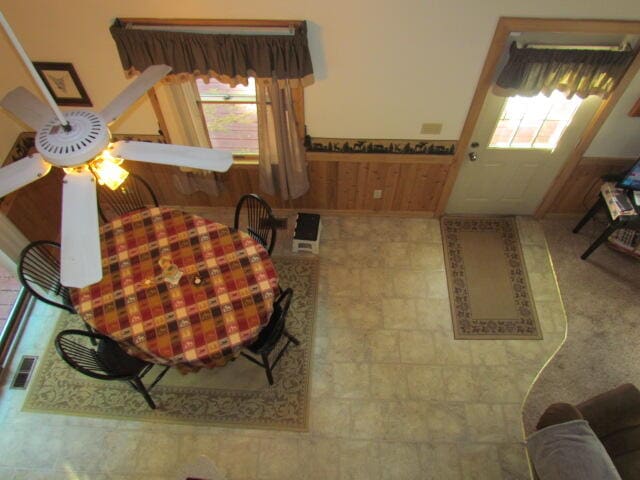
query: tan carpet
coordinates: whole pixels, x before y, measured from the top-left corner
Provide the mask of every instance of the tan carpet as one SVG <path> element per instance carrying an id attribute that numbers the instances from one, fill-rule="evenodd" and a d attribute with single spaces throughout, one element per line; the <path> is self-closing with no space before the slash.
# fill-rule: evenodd
<path id="1" fill-rule="evenodd" d="M 57 356 L 52 340 L 31 383 L 23 409 L 31 411 L 134 420 L 201 425 L 283 429 L 298 431 L 308 430 L 308 420 L 310 363 L 316 309 L 318 262 L 314 256 L 274 257 L 281 285 L 285 288 L 291 285 L 294 295 L 287 319 L 287 329 L 301 341 L 299 347 L 291 344 L 274 371 L 275 385 L 269 386 L 263 369 L 244 358 L 239 358 L 222 368 L 204 369 L 196 373 L 182 374 L 173 368 L 150 393 L 159 408 L 154 411 L 148 407 L 142 396 L 125 383 L 94 380 L 73 370 Z M 60 320 L 56 332 L 66 328 L 79 328 L 79 318 L 66 314 Z M 146 383 L 154 379 L 154 369 Z"/>
<path id="2" fill-rule="evenodd" d="M 589 222 L 577 235 L 571 232 L 580 217 L 546 219 L 542 222 L 567 316 L 567 332 L 566 339 L 560 348 L 540 372 L 525 400 L 523 407 L 523 418 L 526 435 L 532 433 L 540 416 L 550 404 L 560 402 L 579 403 L 628 381 L 640 387 L 640 283 L 640 261 L 628 255 L 614 251 L 603 244 L 586 260 L 581 260 L 580 256 L 605 228 L 607 223 Z"/>
<path id="3" fill-rule="evenodd" d="M 510 217 L 443 217 L 441 224 L 450 301 L 456 339 L 541 339 L 542 337 L 530 289 L 519 240 L 515 219 Z"/>

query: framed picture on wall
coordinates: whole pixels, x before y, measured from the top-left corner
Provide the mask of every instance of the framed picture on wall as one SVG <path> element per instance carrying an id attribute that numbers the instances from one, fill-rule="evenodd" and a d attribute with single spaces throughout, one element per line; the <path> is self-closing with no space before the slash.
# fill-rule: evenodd
<path id="1" fill-rule="evenodd" d="M 63 106 L 70 106 L 91 107 L 92 103 L 75 70 L 71 63 L 44 62 L 33 62 L 34 67 L 44 82 L 49 91 L 58 105 Z"/>

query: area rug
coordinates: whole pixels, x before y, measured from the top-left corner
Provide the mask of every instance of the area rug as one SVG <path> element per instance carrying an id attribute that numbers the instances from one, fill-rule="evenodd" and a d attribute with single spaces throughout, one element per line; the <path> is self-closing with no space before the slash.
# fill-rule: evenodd
<path id="1" fill-rule="evenodd" d="M 263 369 L 241 357 L 221 368 L 203 369 L 196 373 L 182 374 L 173 368 L 150 393 L 158 406 L 155 411 L 149 408 L 141 395 L 124 382 L 94 380 L 73 370 L 57 356 L 52 339 L 40 362 L 39 368 L 31 382 L 23 410 L 30 411 L 131 420 L 215 426 L 239 427 L 304 431 L 308 430 L 310 366 L 316 308 L 318 263 L 315 257 L 302 255 L 274 258 L 281 286 L 293 288 L 294 293 L 287 319 L 287 329 L 300 340 L 300 346 L 290 345 L 274 371 L 275 385 L 269 386 Z M 79 328 L 80 322 L 76 316 L 64 314 L 58 322 L 56 333 L 64 328 Z M 150 380 L 154 378 L 154 369 L 150 373 Z"/>
<path id="2" fill-rule="evenodd" d="M 445 262 L 455 339 L 541 339 L 542 337 L 529 285 L 515 220 L 511 217 L 443 217 L 441 224 L 445 256 Z"/>

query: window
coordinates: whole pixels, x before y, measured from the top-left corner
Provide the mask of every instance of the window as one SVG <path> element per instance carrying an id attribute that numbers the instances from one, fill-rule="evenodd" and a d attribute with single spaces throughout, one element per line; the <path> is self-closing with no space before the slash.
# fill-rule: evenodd
<path id="1" fill-rule="evenodd" d="M 522 148 L 545 149 L 554 150 L 564 131 L 571 121 L 582 100 L 576 96 L 569 100 L 560 92 L 554 91 L 549 98 L 541 94 L 534 97 L 523 97 L 519 96 L 509 97 L 505 104 L 501 115 L 489 144 L 493 148 Z"/>
<path id="2" fill-rule="evenodd" d="M 239 85 L 233 88 L 210 77 L 208 84 L 200 79 L 195 80 L 200 96 L 200 102 L 204 119 L 213 148 L 223 150 L 230 151 L 235 155 L 255 155 L 259 154 L 258 139 L 258 126 L 256 100 L 255 80 L 250 77 L 248 86 Z"/>

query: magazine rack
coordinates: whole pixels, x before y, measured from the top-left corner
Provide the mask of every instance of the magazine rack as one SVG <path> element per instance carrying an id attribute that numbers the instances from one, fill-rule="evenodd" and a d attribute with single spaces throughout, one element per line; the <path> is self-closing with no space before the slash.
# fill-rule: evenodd
<path id="1" fill-rule="evenodd" d="M 604 209 L 607 213 L 609 222 L 607 227 L 601 234 L 587 249 L 580 257 L 584 260 L 617 230 L 622 228 L 629 229 L 636 229 L 640 228 L 640 211 L 637 205 L 630 203 L 630 209 L 626 209 L 616 197 L 620 193 L 613 183 L 604 183 L 601 188 L 600 193 L 597 200 L 591 208 L 579 222 L 573 230 L 573 233 L 578 233 L 585 223 L 593 217 L 599 210 Z M 628 197 L 627 201 L 631 202 Z"/>

